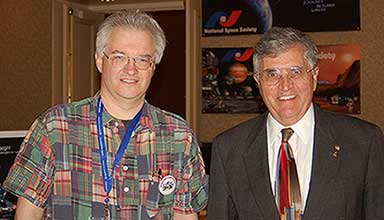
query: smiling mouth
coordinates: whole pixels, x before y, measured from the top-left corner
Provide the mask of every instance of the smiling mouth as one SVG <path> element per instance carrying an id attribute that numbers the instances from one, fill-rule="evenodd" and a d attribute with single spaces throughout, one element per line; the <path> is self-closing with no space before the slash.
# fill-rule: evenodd
<path id="1" fill-rule="evenodd" d="M 296 96 L 297 95 L 287 95 L 285 96 L 281 96 L 277 98 L 281 101 L 286 101 L 294 99 Z"/>
<path id="2" fill-rule="evenodd" d="M 136 83 L 139 81 L 136 79 L 121 79 L 122 82 L 129 83 Z"/>

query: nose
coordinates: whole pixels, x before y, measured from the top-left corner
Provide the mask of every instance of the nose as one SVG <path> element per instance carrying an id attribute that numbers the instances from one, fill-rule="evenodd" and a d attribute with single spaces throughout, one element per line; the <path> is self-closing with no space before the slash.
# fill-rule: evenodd
<path id="1" fill-rule="evenodd" d="M 136 61 L 135 62 L 135 58 L 128 57 L 127 60 L 126 66 L 127 64 L 128 66 L 131 62 L 132 65 L 135 65 Z"/>
<path id="2" fill-rule="evenodd" d="M 280 89 L 285 91 L 290 89 L 292 87 L 293 83 L 289 73 L 287 72 L 286 74 L 282 74 L 279 80 L 279 85 Z"/>
<path id="3" fill-rule="evenodd" d="M 129 73 L 130 72 L 135 72 L 136 70 L 135 64 L 135 60 L 132 58 L 128 57 L 126 64 L 124 66 L 124 70 Z"/>

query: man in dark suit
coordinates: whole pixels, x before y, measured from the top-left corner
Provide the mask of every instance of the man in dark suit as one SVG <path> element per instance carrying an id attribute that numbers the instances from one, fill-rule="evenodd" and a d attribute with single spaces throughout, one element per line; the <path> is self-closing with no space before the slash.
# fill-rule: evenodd
<path id="1" fill-rule="evenodd" d="M 312 103 L 312 97 L 316 87 L 319 69 L 316 65 L 317 48 L 313 41 L 306 35 L 295 29 L 274 27 L 267 32 L 256 45 L 254 52 L 254 76 L 264 101 L 269 111 L 259 117 L 252 119 L 226 131 L 214 139 L 212 152 L 208 212 L 208 220 L 267 220 L 290 219 L 323 220 L 373 220 L 384 219 L 384 137 L 381 129 L 377 126 L 362 120 L 348 116 L 329 112 L 321 109 Z M 291 137 L 286 137 L 287 129 Z"/>

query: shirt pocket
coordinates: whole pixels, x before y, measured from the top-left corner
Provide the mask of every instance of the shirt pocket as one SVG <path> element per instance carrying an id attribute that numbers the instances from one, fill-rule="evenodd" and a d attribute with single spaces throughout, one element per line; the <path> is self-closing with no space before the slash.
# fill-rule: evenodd
<path id="1" fill-rule="evenodd" d="M 177 186 L 177 182 L 176 178 L 175 178 L 170 175 L 166 176 L 159 178 L 154 178 L 149 182 L 148 187 L 148 192 L 146 204 L 146 208 L 148 215 L 152 218 L 158 214 L 159 210 L 163 210 L 167 209 L 170 210 L 166 213 L 170 213 L 174 203 L 175 194 Z M 167 179 L 171 181 L 166 182 Z"/>
<path id="2" fill-rule="evenodd" d="M 173 203 L 174 203 L 175 191 L 167 195 L 162 195 L 164 194 L 160 193 L 159 186 L 159 182 L 151 182 L 149 183 L 148 192 L 147 203 L 146 208 L 148 215 L 152 218 L 158 214 L 159 210 L 168 209 L 172 209 Z"/>

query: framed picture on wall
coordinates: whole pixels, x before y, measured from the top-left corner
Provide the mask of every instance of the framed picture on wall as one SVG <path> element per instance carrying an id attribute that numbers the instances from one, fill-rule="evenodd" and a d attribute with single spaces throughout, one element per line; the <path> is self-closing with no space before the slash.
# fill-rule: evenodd
<path id="1" fill-rule="evenodd" d="M 0 206 L 1 210 L 0 211 L 0 219 L 13 219 L 15 209 L 14 209 L 17 202 L 17 198 L 13 195 L 4 191 L 1 187 L 7 175 L 10 168 L 14 162 L 14 160 L 19 150 L 21 144 L 24 138 L 27 133 L 27 130 L 13 130 L 11 131 L 0 131 Z"/>
<path id="2" fill-rule="evenodd" d="M 202 48 L 202 67 L 201 71 L 202 79 L 202 113 L 261 113 L 267 110 L 258 89 L 257 84 L 253 77 L 252 48 Z M 322 108 L 332 111 L 353 114 L 360 114 L 360 64 L 361 50 L 359 44 L 341 44 L 337 45 L 318 45 L 318 63 L 319 71 L 317 88 L 314 94 L 313 101 Z"/>
<path id="3" fill-rule="evenodd" d="M 9 169 L 13 163 L 16 156 L 19 150 L 21 144 L 27 132 L 27 130 L 19 130 L 15 131 L 0 131 L 0 172 L 0 187 L 3 181 L 4 181 Z"/>
<path id="4" fill-rule="evenodd" d="M 322 108 L 337 112 L 356 114 L 360 114 L 360 67 L 361 49 L 359 44 L 340 44 L 338 45 L 318 45 L 318 67 L 319 65 L 318 85 L 313 100 Z"/>
<path id="5" fill-rule="evenodd" d="M 202 51 L 202 105 L 203 113 L 257 113 L 264 112 L 266 109 L 259 93 L 256 82 L 253 77 L 253 67 L 252 60 L 253 48 L 203 48 Z"/>
<path id="6" fill-rule="evenodd" d="M 251 34 L 263 33 L 268 30 L 273 26 L 292 27 L 299 29 L 306 32 L 333 31 L 356 30 L 360 30 L 360 0 L 262 0 L 202 0 L 202 12 L 203 18 L 202 31 L 203 36 L 228 35 Z"/>

